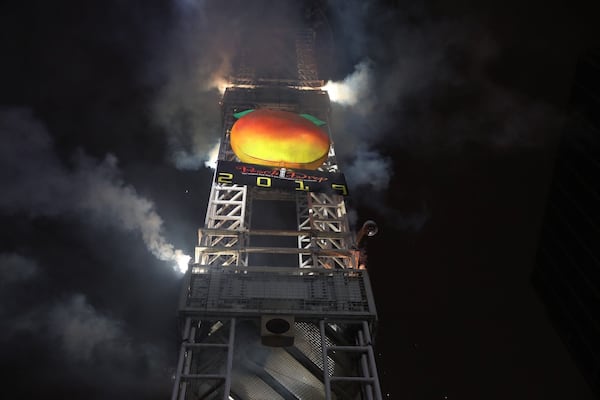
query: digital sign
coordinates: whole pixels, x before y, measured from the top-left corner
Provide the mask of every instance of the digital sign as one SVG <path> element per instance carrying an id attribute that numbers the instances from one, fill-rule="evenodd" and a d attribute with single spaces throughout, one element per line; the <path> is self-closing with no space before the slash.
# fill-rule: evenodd
<path id="1" fill-rule="evenodd" d="M 266 109 L 253 109 L 233 114 L 237 120 L 233 125 L 230 132 L 230 142 L 232 150 L 241 162 L 260 165 L 289 168 L 314 170 L 321 166 L 328 156 L 330 144 L 328 133 L 320 127 L 326 123 L 308 114 L 297 114 L 289 111 Z"/>
<path id="2" fill-rule="evenodd" d="M 292 191 L 317 192 L 335 194 L 346 196 L 349 194 L 344 175 L 341 173 L 333 173 L 314 170 L 292 169 L 281 167 L 274 167 L 229 161 L 218 160 L 217 169 L 215 176 L 215 181 L 220 184 L 236 184 L 275 189 L 284 189 Z"/>

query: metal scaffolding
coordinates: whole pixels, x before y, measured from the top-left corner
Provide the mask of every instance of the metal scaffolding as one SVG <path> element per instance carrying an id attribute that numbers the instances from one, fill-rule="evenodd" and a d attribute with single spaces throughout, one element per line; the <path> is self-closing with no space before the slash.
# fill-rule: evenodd
<path id="1" fill-rule="evenodd" d="M 199 229 L 195 257 L 185 276 L 179 307 L 182 338 L 172 400 L 229 399 L 241 400 L 340 399 L 381 399 L 372 339 L 376 325 L 377 315 L 367 270 L 360 264 L 355 232 L 350 229 L 344 195 L 303 191 L 295 192 L 214 182 L 210 194 L 204 227 Z M 237 161 L 228 139 L 235 120 L 234 114 L 242 110 L 265 108 L 311 114 L 324 121 L 329 122 L 329 98 L 317 76 L 313 51 L 314 33 L 303 29 L 296 37 L 298 80 L 258 80 L 248 65 L 242 66 L 240 74 L 226 91 L 221 102 L 223 121 L 219 160 Z M 324 172 L 339 172 L 332 143 L 327 161 L 319 169 Z"/>

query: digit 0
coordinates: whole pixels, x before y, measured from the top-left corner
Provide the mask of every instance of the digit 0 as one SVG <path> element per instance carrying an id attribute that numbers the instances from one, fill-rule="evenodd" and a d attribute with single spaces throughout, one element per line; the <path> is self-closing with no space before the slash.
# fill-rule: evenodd
<path id="1" fill-rule="evenodd" d="M 269 177 L 257 177 L 256 184 L 261 187 L 271 187 L 271 178 Z"/>

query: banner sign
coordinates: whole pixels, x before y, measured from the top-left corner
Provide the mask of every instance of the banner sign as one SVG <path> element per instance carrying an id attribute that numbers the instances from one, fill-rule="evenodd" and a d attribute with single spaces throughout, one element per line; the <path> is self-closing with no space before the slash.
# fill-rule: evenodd
<path id="1" fill-rule="evenodd" d="M 282 189 L 286 189 L 292 191 L 299 191 L 328 193 L 348 196 L 348 190 L 343 173 L 333 173 L 314 170 L 294 169 L 279 167 L 274 167 L 229 161 L 218 160 L 217 169 L 215 176 L 215 181 L 220 184 L 238 184 L 265 188 Z"/>

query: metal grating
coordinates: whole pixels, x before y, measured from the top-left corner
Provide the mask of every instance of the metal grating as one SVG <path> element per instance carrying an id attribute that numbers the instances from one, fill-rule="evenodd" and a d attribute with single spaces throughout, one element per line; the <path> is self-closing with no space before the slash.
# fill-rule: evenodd
<path id="1" fill-rule="evenodd" d="M 181 306 L 183 311 L 204 313 L 205 315 L 221 313 L 225 311 L 239 313 L 245 315 L 254 315 L 274 310 L 283 313 L 310 316 L 321 316 L 329 314 L 342 315 L 348 318 L 356 317 L 374 319 L 376 314 L 373 301 L 368 291 L 367 275 L 366 270 L 339 270 L 256 267 L 237 268 L 231 267 L 213 267 L 194 265 L 189 280 L 189 285 Z"/>
<path id="2" fill-rule="evenodd" d="M 296 327 L 299 337 L 296 343 L 296 347 L 305 355 L 321 370 L 323 370 L 323 362 L 321 338 L 318 326 L 312 323 L 304 322 L 297 322 Z M 334 372 L 334 363 L 332 358 L 328 355 L 328 373 L 331 377 Z M 333 345 L 330 339 L 326 336 L 326 345 L 329 346 Z"/>

